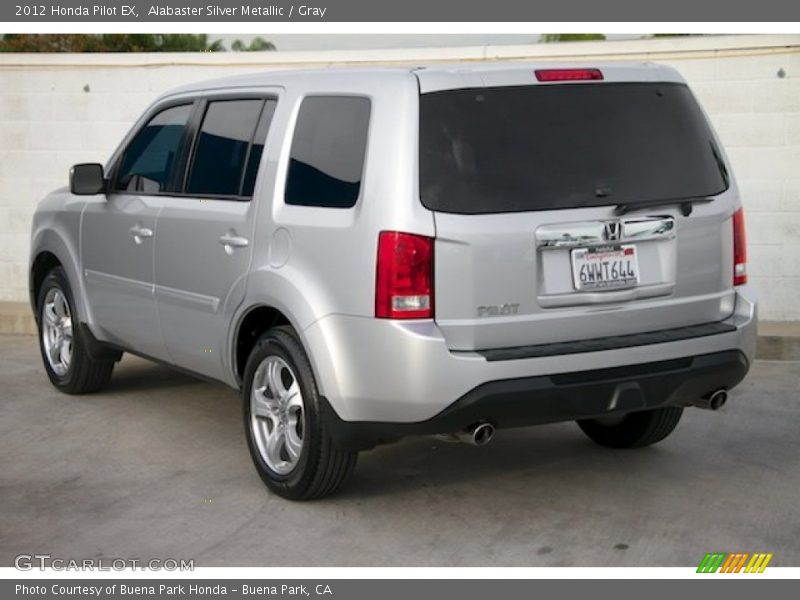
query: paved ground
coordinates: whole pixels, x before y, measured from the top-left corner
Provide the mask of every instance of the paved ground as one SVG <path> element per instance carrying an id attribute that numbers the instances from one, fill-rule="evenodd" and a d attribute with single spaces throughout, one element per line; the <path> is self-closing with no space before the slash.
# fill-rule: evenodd
<path id="1" fill-rule="evenodd" d="M 546 566 L 687 566 L 697 564 L 706 551 L 774 551 L 773 565 L 800 566 L 800 362 L 758 362 L 722 412 L 688 410 L 678 430 L 660 446 L 638 451 L 611 451 L 592 445 L 572 423 L 498 433 L 493 444 L 481 449 L 424 438 L 410 440 L 363 454 L 351 484 L 337 498 L 298 505 L 270 495 L 256 476 L 244 443 L 238 395 L 222 386 L 204 383 L 141 360 L 126 357 L 117 370 L 107 393 L 70 398 L 54 391 L 47 383 L 32 336 L 0 336 L 0 566 L 10 566 L 16 553 L 46 553 L 65 558 L 194 558 L 197 566 L 533 565 Z"/>

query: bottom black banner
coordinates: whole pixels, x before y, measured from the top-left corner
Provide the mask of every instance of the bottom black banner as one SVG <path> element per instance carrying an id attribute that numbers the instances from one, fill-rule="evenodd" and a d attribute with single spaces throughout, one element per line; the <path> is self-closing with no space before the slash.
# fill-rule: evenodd
<path id="1" fill-rule="evenodd" d="M 615 580 L 500 579 L 496 580 L 417 579 L 239 580 L 235 579 L 191 580 L 118 580 L 112 579 L 78 580 L 74 579 L 4 580 L 0 583 L 0 598 L 9 599 L 35 598 L 39 600 L 63 600 L 147 598 L 152 600 L 201 599 L 227 600 L 280 598 L 284 600 L 295 600 L 307 598 L 345 600 L 421 600 L 426 598 L 469 600 L 533 598 L 552 593 L 560 597 L 601 598 L 644 598 L 651 600 L 674 600 L 701 587 L 704 593 L 723 594 L 726 600 L 759 594 L 759 600 L 773 596 L 789 597 L 793 589 L 796 593 L 797 582 L 791 580 L 746 578 L 706 575 L 691 579 L 655 580 L 651 579 Z M 707 582 L 715 580 L 712 591 Z"/>

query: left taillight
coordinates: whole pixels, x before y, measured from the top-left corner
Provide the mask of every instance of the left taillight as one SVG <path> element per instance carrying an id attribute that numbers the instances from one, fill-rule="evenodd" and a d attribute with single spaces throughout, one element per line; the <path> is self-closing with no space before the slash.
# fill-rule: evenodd
<path id="1" fill-rule="evenodd" d="M 384 231 L 379 233 L 376 278 L 375 303 L 375 316 L 379 318 L 396 319 L 419 319 L 434 318 L 433 267 L 433 239 L 429 237 L 406 233 L 390 231 Z"/>
<path id="2" fill-rule="evenodd" d="M 733 252 L 734 258 L 733 285 L 736 286 L 746 284 L 748 280 L 747 269 L 747 259 L 746 238 L 744 216 L 743 208 L 739 207 L 735 212 L 733 216 Z"/>

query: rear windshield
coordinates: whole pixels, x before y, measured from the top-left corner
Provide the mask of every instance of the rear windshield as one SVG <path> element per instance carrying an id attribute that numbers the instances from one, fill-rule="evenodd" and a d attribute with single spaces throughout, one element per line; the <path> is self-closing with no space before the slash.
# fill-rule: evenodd
<path id="1" fill-rule="evenodd" d="M 667 83 L 596 83 L 464 89 L 422 94 L 420 101 L 420 193 L 423 206 L 435 211 L 471 214 L 544 210 L 713 196 L 727 189 L 727 175 L 702 112 L 686 85 Z"/>

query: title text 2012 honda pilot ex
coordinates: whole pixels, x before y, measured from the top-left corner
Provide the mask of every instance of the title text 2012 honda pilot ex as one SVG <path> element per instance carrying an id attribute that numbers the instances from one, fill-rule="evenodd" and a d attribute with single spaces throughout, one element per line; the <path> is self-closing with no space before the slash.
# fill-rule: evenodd
<path id="1" fill-rule="evenodd" d="M 264 73 L 190 85 L 166 94 L 149 108 L 105 166 L 83 163 L 72 168 L 70 185 L 41 201 L 33 225 L 29 288 L 38 321 L 43 362 L 52 384 L 70 394 L 102 389 L 123 352 L 139 354 L 241 389 L 246 435 L 257 471 L 271 490 L 294 500 L 324 496 L 337 490 L 354 468 L 358 451 L 411 435 L 440 434 L 484 445 L 498 428 L 574 420 L 592 440 L 607 447 L 638 447 L 661 441 L 675 428 L 685 406 L 719 408 L 750 367 L 755 348 L 756 305 L 747 281 L 744 226 L 739 194 L 723 149 L 683 78 L 671 68 L 651 64 L 563 65 L 509 64 Z"/>

